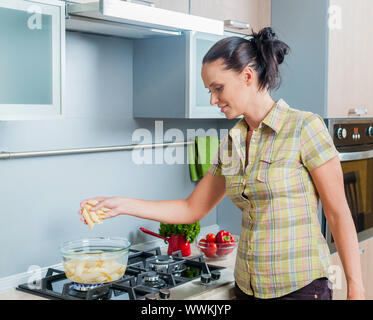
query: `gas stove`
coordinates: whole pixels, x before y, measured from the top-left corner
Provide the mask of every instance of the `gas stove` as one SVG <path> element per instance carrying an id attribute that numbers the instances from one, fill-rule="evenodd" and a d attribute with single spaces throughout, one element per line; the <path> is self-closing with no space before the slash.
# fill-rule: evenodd
<path id="1" fill-rule="evenodd" d="M 20 285 L 15 289 L 51 299 L 76 300 L 134 300 L 179 299 L 183 299 L 188 298 L 194 292 L 203 292 L 215 287 L 222 281 L 220 280 L 221 274 L 226 268 L 219 266 L 207 264 L 203 255 L 194 256 L 186 258 L 181 256 L 181 251 L 177 251 L 169 255 L 162 255 L 159 246 L 151 249 L 142 251 L 130 249 L 126 272 L 121 279 L 109 283 L 90 285 L 86 285 L 72 282 L 66 278 L 65 272 L 59 269 L 49 268 L 45 275 L 37 284 L 33 283 L 25 283 Z M 192 293 L 189 287 L 181 288 L 189 282 L 193 282 Z M 173 296 L 173 290 L 177 290 L 174 297 Z M 185 292 L 185 294 L 180 294 L 180 292 Z"/>

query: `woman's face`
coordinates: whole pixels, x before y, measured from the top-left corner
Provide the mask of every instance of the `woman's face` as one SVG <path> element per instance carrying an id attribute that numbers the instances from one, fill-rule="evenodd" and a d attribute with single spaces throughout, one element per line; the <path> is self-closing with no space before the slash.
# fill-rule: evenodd
<path id="1" fill-rule="evenodd" d="M 249 112 L 248 108 L 250 104 L 251 89 L 253 80 L 253 73 L 252 69 L 247 67 L 244 71 L 239 74 L 233 70 L 226 70 L 222 59 L 219 59 L 213 62 L 203 64 L 201 72 L 202 79 L 206 88 L 208 89 L 211 95 L 210 100 L 210 105 L 217 105 L 225 115 L 227 119 L 233 119 L 240 116 L 245 112 Z"/>

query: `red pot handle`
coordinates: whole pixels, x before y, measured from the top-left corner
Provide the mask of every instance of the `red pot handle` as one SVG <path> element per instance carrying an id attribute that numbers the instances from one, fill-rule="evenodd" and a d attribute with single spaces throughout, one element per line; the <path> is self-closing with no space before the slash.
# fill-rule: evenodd
<path id="1" fill-rule="evenodd" d="M 149 230 L 142 227 L 138 228 L 143 232 L 148 234 L 162 239 L 168 242 L 169 242 L 169 239 L 160 235 Z"/>

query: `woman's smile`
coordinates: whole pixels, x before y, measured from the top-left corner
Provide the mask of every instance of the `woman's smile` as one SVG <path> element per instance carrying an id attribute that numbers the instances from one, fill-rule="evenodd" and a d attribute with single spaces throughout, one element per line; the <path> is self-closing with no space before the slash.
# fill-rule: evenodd
<path id="1" fill-rule="evenodd" d="M 218 107 L 222 110 L 220 111 L 224 113 L 228 107 L 228 105 L 224 105 L 226 106 L 221 106 L 220 108 L 220 106 Z"/>

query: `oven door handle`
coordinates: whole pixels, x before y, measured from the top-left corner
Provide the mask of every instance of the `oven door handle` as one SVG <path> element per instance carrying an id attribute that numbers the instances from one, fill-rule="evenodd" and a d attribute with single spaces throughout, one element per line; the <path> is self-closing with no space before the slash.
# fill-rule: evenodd
<path id="1" fill-rule="evenodd" d="M 352 161 L 357 160 L 361 160 L 373 158 L 373 150 L 366 150 L 368 151 L 351 152 L 339 153 L 339 158 L 341 162 Z"/>

